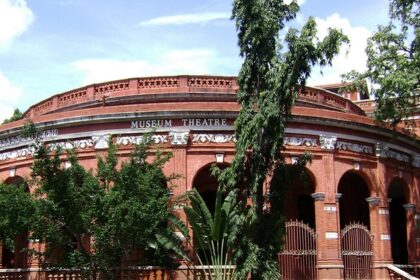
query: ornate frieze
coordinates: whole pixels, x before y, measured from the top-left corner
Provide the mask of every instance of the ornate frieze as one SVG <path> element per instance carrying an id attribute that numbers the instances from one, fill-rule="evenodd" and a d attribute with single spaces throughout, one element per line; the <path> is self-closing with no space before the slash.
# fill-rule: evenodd
<path id="1" fill-rule="evenodd" d="M 172 145 L 177 146 L 184 146 L 188 144 L 189 135 L 189 131 L 170 131 L 169 133 L 169 137 Z"/>
<path id="2" fill-rule="evenodd" d="M 117 137 L 116 142 L 117 145 L 125 145 L 123 146 L 130 145 L 137 145 L 141 143 L 143 141 L 144 137 L 142 136 L 120 136 L 122 137 Z M 168 142 L 167 137 L 166 135 L 153 135 L 151 138 L 154 143 L 157 144 L 167 143 Z"/>
<path id="3" fill-rule="evenodd" d="M 386 156 L 389 158 L 396 159 L 394 160 L 402 161 L 408 163 L 410 163 L 410 159 L 408 155 L 404 154 L 401 153 L 393 150 L 389 150 L 389 148 L 386 153 Z"/>
<path id="4" fill-rule="evenodd" d="M 342 141 L 337 141 L 336 146 L 337 149 L 346 151 L 346 150 L 359 153 L 372 154 L 374 153 L 372 147 L 367 145 L 358 144 Z"/>
<path id="5" fill-rule="evenodd" d="M 44 141 L 57 136 L 58 134 L 58 130 L 56 129 L 48 129 L 50 130 L 45 130 L 38 133 L 33 137 L 24 137 L 19 135 L 6 138 L 2 139 L 0 139 L 0 149 L 5 149 L 8 147 L 17 145 L 22 144 L 27 144 L 32 143 L 33 139 L 39 139 L 40 141 Z"/>
<path id="6" fill-rule="evenodd" d="M 35 148 L 31 146 L 30 147 L 19 149 L 2 153 L 0 153 L 0 161 L 2 161 L 10 159 L 14 159 L 22 157 L 31 156 L 35 153 Z"/>
<path id="7" fill-rule="evenodd" d="M 303 137 L 284 137 L 284 145 L 293 146 L 297 146 L 316 147 L 317 145 L 317 141 L 315 138 Z"/>
<path id="8" fill-rule="evenodd" d="M 84 149 L 93 147 L 94 144 L 92 139 L 80 139 L 82 140 L 69 141 L 65 141 L 52 143 L 48 145 L 48 148 L 51 150 L 55 150 L 59 147 L 62 149 Z"/>
<path id="9" fill-rule="evenodd" d="M 328 136 L 320 135 L 320 138 L 319 138 L 321 149 L 332 150 L 334 150 L 337 141 L 337 137 L 335 136 Z"/>
<path id="10" fill-rule="evenodd" d="M 236 142 L 235 134 L 193 134 L 192 137 L 192 143 L 223 143 Z"/>

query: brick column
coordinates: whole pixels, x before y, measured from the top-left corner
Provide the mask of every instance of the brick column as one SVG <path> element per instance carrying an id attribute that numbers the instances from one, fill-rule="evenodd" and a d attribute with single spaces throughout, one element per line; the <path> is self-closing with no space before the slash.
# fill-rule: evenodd
<path id="1" fill-rule="evenodd" d="M 416 249 L 417 245 L 416 238 L 416 218 L 415 220 L 416 212 L 416 206 L 415 204 L 407 203 L 409 204 L 404 204 L 403 206 L 407 212 L 406 220 L 407 222 L 407 232 L 408 260 L 410 264 L 417 263 L 418 261 L 416 258 Z"/>
<path id="2" fill-rule="evenodd" d="M 173 165 L 173 173 L 180 176 L 179 178 L 175 179 L 173 183 L 177 186 L 174 190 L 174 195 L 178 196 L 184 193 L 187 189 L 187 182 L 186 177 L 187 173 L 186 150 L 189 138 L 189 131 L 169 131 L 169 137 L 171 142 L 173 155 L 172 161 Z"/>
<path id="3" fill-rule="evenodd" d="M 389 212 L 387 208 L 381 207 L 381 199 L 378 197 L 371 197 L 365 198 L 369 205 L 370 215 L 370 231 L 373 236 L 372 246 L 373 254 L 373 279 L 386 279 L 389 277 L 388 272 L 384 267 L 391 262 L 389 252 L 390 254 L 390 235 L 387 224 L 389 223 Z M 384 248 L 388 248 L 385 253 Z"/>
<path id="4" fill-rule="evenodd" d="M 324 136 L 320 135 L 320 143 L 321 149 L 325 151 L 323 158 L 325 193 L 321 193 L 322 195 L 313 194 L 315 201 L 316 225 L 316 230 L 318 234 L 318 279 L 342 279 L 343 265 L 340 253 L 340 231 L 338 199 L 341 195 L 336 193 L 337 186 L 335 178 L 334 153 L 336 140 L 336 136 Z"/>

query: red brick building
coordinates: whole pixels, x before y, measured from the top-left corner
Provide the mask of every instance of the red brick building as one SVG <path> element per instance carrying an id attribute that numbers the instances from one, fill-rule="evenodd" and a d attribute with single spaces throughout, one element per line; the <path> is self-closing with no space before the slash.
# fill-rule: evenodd
<path id="1" fill-rule="evenodd" d="M 293 266 L 314 268 L 317 279 L 337 279 L 348 278 L 352 270 L 376 279 L 389 279 L 390 271 L 386 265 L 394 263 L 416 266 L 420 264 L 420 232 L 416 226 L 420 221 L 420 146 L 411 138 L 377 126 L 373 121 L 358 104 L 368 102 L 355 100 L 353 95 L 349 95 L 353 101 L 326 89 L 307 87 L 300 95 L 293 112 L 293 118 L 286 131 L 284 156 L 291 165 L 299 154 L 310 151 L 314 159 L 307 167 L 311 180 L 310 188 L 303 188 L 298 182 L 288 190 L 285 211 L 288 219 L 303 221 L 307 226 L 296 223 L 288 223 L 289 235 L 298 230 L 303 230 L 307 245 L 292 244 L 279 254 L 281 261 L 295 260 Z M 210 164 L 228 165 L 234 157 L 234 121 L 239 109 L 236 99 L 238 87 L 234 77 L 199 76 L 175 76 L 171 77 L 135 78 L 92 85 L 56 95 L 30 107 L 25 114 L 42 130 L 41 136 L 47 144 L 76 148 L 82 165 L 89 169 L 96 169 L 96 155 L 104 151 L 110 138 L 119 146 L 118 154 L 121 160 L 126 159 L 145 131 L 155 129 L 154 141 L 161 149 L 173 152 L 173 157 L 165 168 L 164 172 L 182 174 L 175 182 L 174 196 L 195 187 L 211 202 L 217 183 L 209 174 Z M 0 181 L 17 185 L 29 176 L 33 150 L 27 147 L 29 140 L 18 136 L 25 119 L 0 126 Z M 19 253 L 13 254 L 5 249 L 1 251 L 2 268 L 37 268 L 39 264 Z M 30 248 L 43 246 L 35 241 L 21 243 Z M 33 192 L 34 186 L 28 186 Z"/>

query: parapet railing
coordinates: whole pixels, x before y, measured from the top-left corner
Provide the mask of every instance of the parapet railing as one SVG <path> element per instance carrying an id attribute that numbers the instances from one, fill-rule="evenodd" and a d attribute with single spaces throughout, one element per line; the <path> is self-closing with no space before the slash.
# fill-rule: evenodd
<path id="1" fill-rule="evenodd" d="M 173 93 L 209 93 L 236 94 L 239 88 L 236 77 L 212 76 L 169 76 L 167 77 L 156 77 L 134 78 L 107 82 L 98 84 L 94 84 L 55 95 L 32 106 L 25 112 L 24 116 L 30 118 L 58 111 L 69 110 L 79 105 L 94 106 L 108 98 L 146 94 Z M 307 87 L 299 93 L 299 100 L 320 104 L 335 109 L 360 115 L 364 115 L 364 111 L 349 100 L 340 96 L 322 89 Z"/>

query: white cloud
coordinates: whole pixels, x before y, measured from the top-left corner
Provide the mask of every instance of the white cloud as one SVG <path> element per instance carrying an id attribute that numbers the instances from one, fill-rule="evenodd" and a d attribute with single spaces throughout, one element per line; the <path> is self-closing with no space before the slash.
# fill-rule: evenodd
<path id="1" fill-rule="evenodd" d="M 15 108 L 17 108 L 22 91 L 20 88 L 12 84 L 6 76 L 0 71 L 0 124 L 5 118 L 9 118 L 12 115 Z"/>
<path id="2" fill-rule="evenodd" d="M 34 16 L 31 10 L 29 9 L 25 0 L 0 0 L 0 47 L 8 47 L 13 40 L 27 30 L 30 25 L 34 20 Z"/>
<path id="3" fill-rule="evenodd" d="M 185 14 L 170 16 L 166 16 L 154 18 L 143 22 L 139 23 L 140 26 L 161 25 L 179 25 L 190 24 L 205 23 L 216 20 L 221 20 L 230 19 L 230 13 L 196 13 L 194 14 Z"/>
<path id="4" fill-rule="evenodd" d="M 325 67 L 322 69 L 323 75 L 320 74 L 319 68 L 315 68 L 312 73 L 311 77 L 307 83 L 311 85 L 317 85 L 342 82 L 340 75 L 353 70 L 363 71 L 366 67 L 367 55 L 366 57 L 365 49 L 367 45 L 367 39 L 371 36 L 371 32 L 367 28 L 360 26 L 352 26 L 348 19 L 340 17 L 340 14 L 335 13 L 325 19 L 315 18 L 318 26 L 318 35 L 320 39 L 324 38 L 327 34 L 329 27 L 340 29 L 350 38 L 350 46 L 343 46 L 339 54 L 334 58 L 332 67 Z"/>
<path id="5" fill-rule="evenodd" d="M 77 61 L 71 64 L 71 70 L 78 72 L 82 72 L 84 76 L 83 82 L 86 84 L 96 83 L 111 80 L 142 76 L 176 75 L 187 74 L 215 74 L 224 66 L 231 66 L 232 62 L 218 56 L 217 52 L 210 49 L 189 49 L 185 50 L 172 50 L 161 54 L 160 57 L 154 60 L 126 60 L 104 59 L 88 59 Z"/>

